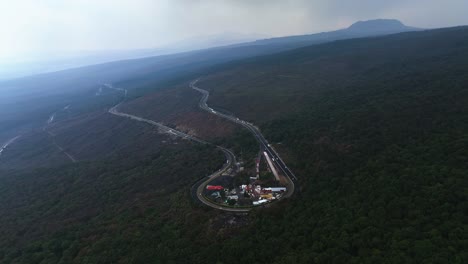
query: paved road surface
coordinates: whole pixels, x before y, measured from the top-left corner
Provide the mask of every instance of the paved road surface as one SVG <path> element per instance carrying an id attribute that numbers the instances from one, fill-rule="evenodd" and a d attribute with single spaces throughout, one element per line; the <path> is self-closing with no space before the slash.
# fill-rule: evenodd
<path id="1" fill-rule="evenodd" d="M 204 178 L 200 180 L 192 186 L 191 190 L 193 198 L 210 207 L 221 210 L 225 211 L 234 212 L 248 212 L 252 208 L 236 208 L 224 207 L 218 204 L 212 202 L 208 199 L 204 197 L 203 192 L 207 184 L 218 177 L 220 177 L 224 172 L 233 167 L 236 163 L 236 159 L 234 154 L 229 150 L 220 146 L 215 146 L 219 149 L 225 154 L 227 160 L 221 169 L 215 172 L 209 176 Z M 122 102 L 109 109 L 109 113 L 114 115 L 131 119 L 137 121 L 146 123 L 157 127 L 163 133 L 170 134 L 193 141 L 202 144 L 212 144 L 205 141 L 187 134 L 171 128 L 164 125 L 155 121 L 119 111 L 118 108 L 123 101 Z M 125 91 L 125 97 L 127 94 L 127 90 L 122 89 L 111 88 L 118 90 Z"/>
<path id="2" fill-rule="evenodd" d="M 287 177 L 289 179 L 290 185 L 288 193 L 285 197 L 289 197 L 296 191 L 297 191 L 295 187 L 298 183 L 297 178 L 294 174 L 286 165 L 277 152 L 272 148 L 268 142 L 260 132 L 258 128 L 251 123 L 245 121 L 238 118 L 234 116 L 227 115 L 215 110 L 207 105 L 207 101 L 209 96 L 209 92 L 200 88 L 195 85 L 200 80 L 198 79 L 191 82 L 190 85 L 191 88 L 201 93 L 202 97 L 199 103 L 199 107 L 206 111 L 229 120 L 243 126 L 251 132 L 255 137 L 260 144 L 261 148 L 267 153 L 275 164 Z"/>
<path id="3" fill-rule="evenodd" d="M 248 212 L 253 208 L 240 208 L 226 207 L 212 202 L 208 199 L 204 197 L 203 193 L 206 186 L 210 182 L 214 179 L 221 176 L 224 172 L 233 166 L 236 162 L 235 155 L 229 150 L 218 146 L 225 154 L 227 159 L 227 163 L 219 170 L 211 175 L 200 180 L 192 186 L 192 197 L 199 200 L 202 203 L 213 208 L 220 210 L 231 212 Z"/>

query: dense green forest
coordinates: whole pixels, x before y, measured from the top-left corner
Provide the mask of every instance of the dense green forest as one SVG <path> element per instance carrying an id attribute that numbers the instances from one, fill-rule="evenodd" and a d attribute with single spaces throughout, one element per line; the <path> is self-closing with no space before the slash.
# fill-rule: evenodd
<path id="1" fill-rule="evenodd" d="M 143 159 L 123 155 L 104 160 L 2 176 L 0 180 L 0 262 L 5 263 L 466 263 L 468 259 L 468 64 L 468 28 L 449 29 L 401 34 L 383 37 L 342 41 L 304 48 L 280 54 L 227 64 L 202 80 L 200 86 L 211 90 L 209 103 L 257 123 L 268 140 L 287 152 L 286 161 L 300 180 L 300 193 L 269 208 L 255 210 L 247 215 L 232 215 L 208 209 L 191 201 L 189 191 L 191 183 L 220 167 L 224 156 L 210 147 L 185 144 L 173 145 Z M 251 155 L 256 151 L 249 136 L 241 132 L 222 142 Z"/>
<path id="2" fill-rule="evenodd" d="M 468 28 L 405 34 L 388 37 L 347 41 L 303 49 L 249 63 L 247 67 L 213 77 L 214 102 L 229 102 L 231 112 L 244 111 L 245 116 L 261 123 L 266 137 L 287 147 L 294 157 L 288 160 L 301 178 L 302 193 L 286 208 L 255 217 L 255 222 L 245 234 L 215 247 L 226 256 L 236 257 L 236 252 L 253 252 L 237 258 L 241 261 L 259 260 L 251 248 L 261 253 L 261 262 L 290 263 L 334 262 L 339 263 L 463 263 L 467 261 L 468 229 L 468 71 Z M 245 105 L 261 105 L 261 100 L 278 103 L 280 109 L 245 112 Z M 294 74 L 297 79 L 289 85 L 276 83 L 278 74 Z M 247 94 L 262 94 L 262 96 L 239 97 L 239 90 Z M 299 92 L 304 98 L 295 97 Z M 266 116 L 258 116 L 259 111 Z"/>
<path id="3" fill-rule="evenodd" d="M 185 228 L 185 222 L 200 219 L 207 219 L 210 213 L 194 208 L 188 192 L 194 182 L 218 169 L 224 161 L 224 155 L 212 147 L 187 144 L 179 144 L 163 148 L 157 153 L 142 159 L 129 157 L 115 156 L 106 160 L 69 165 L 56 169 L 41 169 L 29 173 L 5 175 L 0 178 L 0 198 L 3 202 L 0 207 L 0 263 L 89 263 L 132 262 L 145 263 L 152 258 L 171 259 L 175 253 L 171 248 L 182 248 L 191 246 L 190 240 L 181 233 Z M 199 223 L 193 222 L 191 227 Z"/>

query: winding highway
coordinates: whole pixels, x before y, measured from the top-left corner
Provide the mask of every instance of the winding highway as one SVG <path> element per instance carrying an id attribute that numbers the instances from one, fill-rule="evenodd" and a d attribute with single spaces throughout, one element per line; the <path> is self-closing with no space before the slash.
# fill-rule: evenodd
<path id="1" fill-rule="evenodd" d="M 201 93 L 202 97 L 199 103 L 199 107 L 204 110 L 208 112 L 221 117 L 229 120 L 242 126 L 250 131 L 255 137 L 260 144 L 262 150 L 266 151 L 269 156 L 274 163 L 284 174 L 290 182 L 290 186 L 288 186 L 288 193 L 284 197 L 290 197 L 296 190 L 295 186 L 297 185 L 297 178 L 294 174 L 286 165 L 279 155 L 271 146 L 261 133 L 257 127 L 251 123 L 240 119 L 234 116 L 224 114 L 220 112 L 215 110 L 207 105 L 207 101 L 209 97 L 209 92 L 196 86 L 198 79 L 191 82 L 190 85 L 191 88 Z"/>
<path id="2" fill-rule="evenodd" d="M 266 152 L 274 163 L 284 174 L 289 182 L 288 191 L 283 197 L 291 197 L 296 190 L 297 179 L 293 172 L 289 169 L 279 155 L 270 145 L 261 133 L 257 127 L 250 123 L 233 116 L 224 114 L 217 111 L 207 105 L 207 101 L 209 96 L 209 92 L 197 87 L 196 84 L 199 80 L 198 79 L 190 83 L 191 88 L 201 93 L 202 97 L 199 102 L 199 107 L 208 112 L 229 120 L 243 126 L 251 132 L 260 144 L 262 150 Z M 194 184 L 191 189 L 191 194 L 194 200 L 197 200 L 203 204 L 216 209 L 231 212 L 249 212 L 253 207 L 245 208 L 238 208 L 223 206 L 219 204 L 215 203 L 208 199 L 203 194 L 207 184 L 218 177 L 222 176 L 224 172 L 237 165 L 236 158 L 233 152 L 221 146 L 215 146 L 225 154 L 227 160 L 221 169 L 208 176 L 201 179 Z M 202 144 L 213 145 L 203 140 L 166 126 L 155 121 L 119 111 L 118 108 L 126 99 L 128 93 L 127 89 L 115 88 L 110 84 L 105 84 L 106 88 L 117 90 L 124 93 L 124 99 L 119 103 L 108 110 L 110 114 L 131 119 L 137 121 L 146 123 L 157 127 L 161 133 L 169 134 L 193 141 Z"/>
<path id="3" fill-rule="evenodd" d="M 215 146 L 223 152 L 226 157 L 226 162 L 221 169 L 208 176 L 201 179 L 191 186 L 191 194 L 194 199 L 199 201 L 203 204 L 216 209 L 231 212 L 248 212 L 252 208 L 239 208 L 225 207 L 215 203 L 206 198 L 203 194 L 204 189 L 208 183 L 220 176 L 225 172 L 236 165 L 236 158 L 233 152 L 221 146 Z M 125 96 L 121 102 L 108 110 L 109 113 L 117 116 L 131 119 L 139 122 L 143 122 L 158 128 L 161 133 L 172 135 L 193 141 L 202 144 L 213 145 L 210 143 L 182 132 L 166 126 L 155 121 L 130 114 L 121 112 L 118 109 L 120 105 L 124 102 L 128 92 L 126 89 L 114 88 L 109 84 L 106 87 L 124 92 Z"/>
<path id="4" fill-rule="evenodd" d="M 227 115 L 217 111 L 207 105 L 207 101 L 209 96 L 209 92 L 205 90 L 201 89 L 196 86 L 198 79 L 190 83 L 190 87 L 202 94 L 202 97 L 199 102 L 199 107 L 208 112 L 226 119 L 243 126 L 253 134 L 260 144 L 262 150 L 267 152 L 274 164 L 286 175 L 289 182 L 288 187 L 288 191 L 283 197 L 290 197 L 294 192 L 297 179 L 290 169 L 285 164 L 273 148 L 270 146 L 257 127 L 250 123 L 239 119 L 232 115 Z M 230 169 L 236 169 L 237 163 L 234 153 L 228 149 L 220 146 L 214 146 L 223 152 L 226 158 L 226 163 L 217 171 L 212 174 L 197 181 L 191 188 L 191 194 L 193 198 L 203 204 L 212 208 L 224 211 L 242 213 L 250 211 L 253 207 L 243 207 L 245 208 L 224 206 L 213 202 L 204 196 L 204 190 L 209 183 L 215 179 L 221 176 Z M 201 144 L 212 145 L 211 143 L 166 126 L 155 121 L 119 111 L 119 106 L 126 101 L 128 91 L 125 89 L 112 87 L 112 84 L 102 84 L 106 88 L 122 92 L 124 95 L 123 99 L 117 104 L 109 109 L 108 112 L 113 115 L 126 118 L 151 125 L 157 127 L 159 132 L 175 136 L 196 142 Z M 20 136 L 16 136 L 4 144 L 0 149 L 0 155 L 11 144 Z M 44 130 L 53 137 L 55 136 L 46 130 L 47 126 L 54 122 L 56 113 L 53 113 L 47 121 Z M 73 162 L 77 161 L 74 157 L 70 155 L 54 141 L 54 144 Z M 66 106 L 63 110 L 67 110 L 70 106 Z"/>

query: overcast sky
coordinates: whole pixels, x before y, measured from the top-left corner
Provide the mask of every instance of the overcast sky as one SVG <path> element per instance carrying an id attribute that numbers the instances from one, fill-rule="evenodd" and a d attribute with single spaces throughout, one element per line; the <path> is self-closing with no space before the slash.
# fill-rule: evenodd
<path id="1" fill-rule="evenodd" d="M 317 32 L 343 28 L 356 21 L 378 18 L 396 18 L 409 25 L 428 28 L 461 25 L 468 25 L 468 0 L 274 0 L 0 0 L 0 58 L 52 51 L 130 49 L 159 47 L 191 37 L 209 35 L 226 32 L 251 33 L 279 36 Z"/>

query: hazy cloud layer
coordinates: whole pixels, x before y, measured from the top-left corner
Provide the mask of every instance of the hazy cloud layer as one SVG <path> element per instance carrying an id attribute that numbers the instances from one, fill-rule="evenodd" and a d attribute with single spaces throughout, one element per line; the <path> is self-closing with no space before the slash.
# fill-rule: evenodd
<path id="1" fill-rule="evenodd" d="M 0 0 L 0 57 L 36 52 L 43 52 L 61 50 L 128 49 L 157 47 L 187 38 L 226 32 L 255 33 L 277 36 L 308 33 L 330 30 L 344 27 L 355 21 L 377 18 L 396 18 L 411 26 L 432 28 L 468 24 L 468 1 L 464 0 L 348 0 L 65 0 Z"/>

